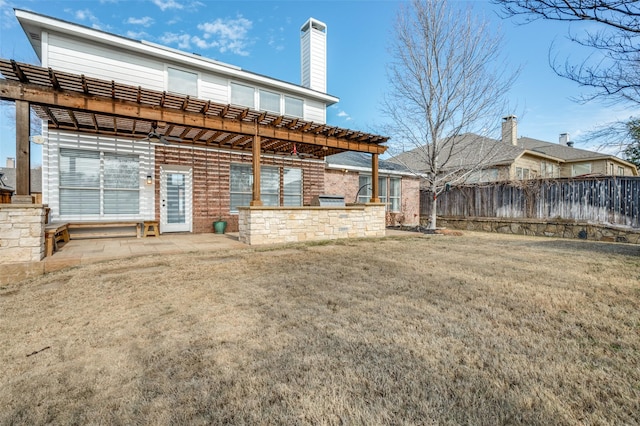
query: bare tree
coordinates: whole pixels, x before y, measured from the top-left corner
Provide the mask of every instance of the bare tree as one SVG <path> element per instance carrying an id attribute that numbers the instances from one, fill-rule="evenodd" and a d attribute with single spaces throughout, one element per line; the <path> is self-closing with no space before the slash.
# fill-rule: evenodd
<path id="1" fill-rule="evenodd" d="M 621 156 L 626 160 L 634 164 L 640 170 L 640 119 L 636 118 L 631 118 L 627 121 L 616 121 L 600 127 L 590 132 L 583 137 L 585 139 L 598 144 L 598 150 L 606 151 L 612 154 Z"/>
<path id="2" fill-rule="evenodd" d="M 640 74 L 638 70 L 640 63 L 640 1 L 623 0 L 493 0 L 493 3 L 500 5 L 505 17 L 522 17 L 525 23 L 540 19 L 573 22 L 580 21 L 598 24 L 580 27 L 580 31 L 570 31 L 568 38 L 578 45 L 588 49 L 589 55 L 575 63 L 567 59 L 561 62 L 552 60 L 551 65 L 556 73 L 581 85 L 593 89 L 592 93 L 584 95 L 581 100 L 601 99 L 613 102 L 625 102 L 640 103 Z"/>
<path id="3" fill-rule="evenodd" d="M 485 134 L 497 124 L 506 111 L 505 98 L 519 71 L 511 71 L 501 58 L 501 37 L 494 32 L 488 21 L 476 18 L 472 10 L 451 7 L 445 0 L 415 0 L 401 7 L 395 25 L 395 37 L 391 45 L 392 62 L 388 66 L 389 90 L 382 108 L 384 113 L 390 120 L 388 131 L 393 141 L 392 150 L 401 151 L 411 150 L 411 162 L 400 161 L 422 176 L 433 197 L 429 228 L 436 228 L 436 202 L 439 195 L 450 185 L 461 183 L 472 173 L 483 167 L 483 159 L 491 155 L 492 149 L 484 145 L 488 139 L 481 137 L 476 139 L 465 137 L 465 133 Z M 474 156 L 470 162 L 470 152 Z"/>

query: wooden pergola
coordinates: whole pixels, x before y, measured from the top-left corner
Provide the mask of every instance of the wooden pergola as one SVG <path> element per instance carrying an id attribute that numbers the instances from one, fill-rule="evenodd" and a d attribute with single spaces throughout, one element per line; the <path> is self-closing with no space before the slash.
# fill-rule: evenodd
<path id="1" fill-rule="evenodd" d="M 149 89 L 63 72 L 0 58 L 0 72 L 4 77 L 0 82 L 0 99 L 16 102 L 16 184 L 14 202 L 31 202 L 30 191 L 30 109 L 49 124 L 47 128 L 142 139 L 155 129 L 158 134 L 182 144 L 252 152 L 254 184 L 251 206 L 262 205 L 260 194 L 260 175 L 261 153 L 289 155 L 293 152 L 312 158 L 319 158 L 345 151 L 358 151 L 372 154 L 372 202 L 379 202 L 378 187 L 378 156 L 385 152 L 387 137 L 307 121 L 297 118 Z"/>

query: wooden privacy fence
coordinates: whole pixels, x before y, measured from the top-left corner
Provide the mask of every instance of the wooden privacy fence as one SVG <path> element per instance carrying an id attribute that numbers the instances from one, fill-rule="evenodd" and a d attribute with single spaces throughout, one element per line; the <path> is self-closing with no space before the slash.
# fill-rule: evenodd
<path id="1" fill-rule="evenodd" d="M 536 179 L 521 181 L 486 184 L 478 184 L 455 187 L 439 196 L 437 203 L 437 216 L 458 217 L 490 217 L 509 218 L 562 219 L 604 224 L 622 225 L 640 229 L 640 177 L 591 177 L 589 178 L 569 178 L 548 180 Z M 432 197 L 430 191 L 421 190 L 421 211 L 424 215 L 431 211 Z"/>

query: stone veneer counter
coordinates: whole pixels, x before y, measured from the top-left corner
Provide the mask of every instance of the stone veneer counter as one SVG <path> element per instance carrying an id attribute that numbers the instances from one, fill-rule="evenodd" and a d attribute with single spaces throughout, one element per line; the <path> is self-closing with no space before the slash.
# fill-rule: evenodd
<path id="1" fill-rule="evenodd" d="M 370 203 L 368 204 L 348 205 L 344 207 L 267 207 L 263 206 L 239 207 L 239 241 L 251 245 L 327 240 L 349 238 L 385 237 L 385 205 L 380 203 Z"/>

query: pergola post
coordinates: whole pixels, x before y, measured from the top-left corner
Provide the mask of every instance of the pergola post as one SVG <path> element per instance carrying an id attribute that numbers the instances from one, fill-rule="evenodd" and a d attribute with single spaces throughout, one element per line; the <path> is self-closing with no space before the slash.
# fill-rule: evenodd
<path id="1" fill-rule="evenodd" d="M 15 100 L 16 132 L 16 186 L 14 195 L 12 197 L 12 203 L 17 204 L 33 204 L 34 200 L 30 193 L 30 106 L 29 102 L 20 100 Z"/>
<path id="2" fill-rule="evenodd" d="M 379 163 L 378 158 L 378 154 L 373 153 L 372 156 L 372 195 L 370 201 L 372 203 L 380 203 L 379 193 L 378 174 Z"/>
<path id="3" fill-rule="evenodd" d="M 261 151 L 261 138 L 258 134 L 253 136 L 252 153 L 252 162 L 253 182 L 252 201 L 250 202 L 250 206 L 262 206 L 263 204 L 261 200 L 260 185 Z"/>

